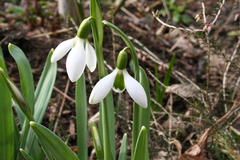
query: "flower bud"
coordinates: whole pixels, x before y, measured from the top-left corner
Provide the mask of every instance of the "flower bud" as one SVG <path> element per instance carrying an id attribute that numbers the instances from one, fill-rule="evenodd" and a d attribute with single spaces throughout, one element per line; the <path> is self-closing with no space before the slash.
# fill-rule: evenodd
<path id="1" fill-rule="evenodd" d="M 91 31 L 91 25 L 93 18 L 91 17 L 87 17 L 89 18 L 84 19 L 80 25 L 78 30 L 77 35 L 80 39 L 87 39 L 87 37 Z"/>
<path id="2" fill-rule="evenodd" d="M 117 59 L 117 68 L 121 70 L 126 69 L 128 62 L 128 55 L 126 51 L 127 48 L 125 48 L 121 51 L 120 52 Z"/>

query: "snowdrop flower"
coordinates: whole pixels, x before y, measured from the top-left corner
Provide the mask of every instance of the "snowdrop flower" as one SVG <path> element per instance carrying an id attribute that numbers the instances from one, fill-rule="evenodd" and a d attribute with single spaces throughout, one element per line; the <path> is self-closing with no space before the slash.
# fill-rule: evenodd
<path id="1" fill-rule="evenodd" d="M 101 79 L 95 86 L 92 91 L 90 95 L 89 102 L 90 104 L 94 104 L 98 103 L 104 99 L 110 91 L 112 89 L 117 92 L 120 93 L 124 91 L 126 87 L 126 89 L 130 96 L 136 103 L 146 109 L 148 105 L 147 101 L 147 97 L 144 89 L 138 81 L 136 80 L 131 76 L 129 74 L 126 69 L 127 63 L 127 54 L 124 50 L 119 53 L 119 55 L 117 61 L 117 68 L 113 70 L 113 72 Z"/>
<path id="2" fill-rule="evenodd" d="M 79 28 L 78 34 L 75 38 L 69 39 L 62 42 L 56 47 L 51 58 L 51 62 L 56 62 L 61 59 L 69 52 L 66 62 L 66 68 L 69 79 L 73 82 L 77 81 L 81 76 L 84 70 L 86 65 L 92 73 L 95 69 L 97 64 L 97 60 L 95 50 L 87 40 L 88 32 L 90 26 L 89 25 L 89 18 L 83 21 Z"/>

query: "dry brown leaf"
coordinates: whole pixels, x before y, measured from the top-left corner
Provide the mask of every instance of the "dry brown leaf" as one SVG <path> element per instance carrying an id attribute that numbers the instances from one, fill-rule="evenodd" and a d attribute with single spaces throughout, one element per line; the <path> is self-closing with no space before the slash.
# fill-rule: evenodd
<path id="1" fill-rule="evenodd" d="M 183 36 L 179 37 L 178 37 L 174 45 L 171 47 L 170 51 L 171 53 L 174 49 L 178 48 L 182 49 L 186 52 L 191 53 L 193 52 L 193 46 L 190 41 Z"/>
<path id="2" fill-rule="evenodd" d="M 211 130 L 211 128 L 207 128 L 209 129 L 206 129 L 204 133 L 201 136 L 198 141 L 198 143 L 189 148 L 189 149 L 182 154 L 180 159 L 183 160 L 208 160 L 208 159 L 205 154 L 205 149 L 204 151 L 205 145 L 206 145 L 210 130 Z"/>
<path id="3" fill-rule="evenodd" d="M 181 97 L 186 98 L 190 98 L 195 97 L 201 99 L 200 93 L 201 94 L 200 90 L 193 86 L 194 85 L 188 84 L 173 84 L 175 85 L 168 86 L 166 89 L 166 93 L 173 93 L 180 96 Z"/>
<path id="4" fill-rule="evenodd" d="M 222 55 L 218 55 L 215 54 L 211 55 L 210 56 L 210 60 L 209 64 L 212 70 L 213 68 L 219 73 L 224 73 L 226 66 L 227 63 L 225 59 Z"/>
<path id="5" fill-rule="evenodd" d="M 181 156 L 182 150 L 182 146 L 180 142 L 176 139 L 172 139 L 170 142 L 170 144 L 174 144 L 176 146 L 179 156 L 180 158 Z"/>

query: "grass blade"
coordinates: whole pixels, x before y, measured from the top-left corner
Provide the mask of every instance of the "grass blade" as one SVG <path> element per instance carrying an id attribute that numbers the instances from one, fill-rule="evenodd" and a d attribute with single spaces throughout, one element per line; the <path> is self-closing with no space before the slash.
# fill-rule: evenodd
<path id="1" fill-rule="evenodd" d="M 6 82 L 2 76 L 1 74 L 0 77 L 0 100 L 1 98 L 0 107 L 0 159 L 5 160 L 13 160 L 15 156 L 14 153 L 15 148 L 14 139 L 14 120 L 13 116 L 11 98 L 11 94 L 6 83 Z M 0 46 L 0 67 L 4 69 L 6 73 L 6 67 L 4 61 L 2 51 Z"/>
<path id="2" fill-rule="evenodd" d="M 31 127 L 34 131 L 38 137 L 39 140 L 41 144 L 43 144 L 44 149 L 47 150 L 52 153 L 52 155 L 55 159 L 60 160 L 79 160 L 77 157 L 77 156 L 62 140 L 51 131 L 47 128 L 35 122 L 31 121 L 30 124 Z"/>
<path id="3" fill-rule="evenodd" d="M 166 86 L 168 86 L 170 82 L 172 71 L 176 61 L 176 57 L 177 56 L 173 55 L 168 65 L 168 68 L 164 78 L 163 84 Z M 158 100 L 159 104 L 162 104 L 163 102 L 163 100 L 166 88 L 163 86 L 162 87 L 160 91 L 160 95 L 158 95 Z"/>
<path id="4" fill-rule="evenodd" d="M 122 143 L 120 149 L 119 156 L 118 160 L 126 160 L 127 156 L 127 134 L 125 133 L 122 139 Z"/>

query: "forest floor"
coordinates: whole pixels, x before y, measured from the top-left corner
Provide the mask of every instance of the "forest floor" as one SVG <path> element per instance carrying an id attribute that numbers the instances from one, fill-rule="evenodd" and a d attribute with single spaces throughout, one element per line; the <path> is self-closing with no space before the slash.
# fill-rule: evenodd
<path id="1" fill-rule="evenodd" d="M 104 18 L 120 27 L 132 40 L 136 46 L 138 56 L 140 60 L 140 65 L 145 68 L 150 81 L 152 110 L 150 142 L 149 146 L 151 159 L 161 160 L 170 159 L 176 159 L 180 156 L 189 159 L 205 160 L 209 159 L 224 160 L 240 160 L 240 91 L 239 87 L 240 79 L 240 1 L 236 0 L 222 1 L 216 1 L 212 0 L 204 2 L 191 0 L 179 1 L 172 6 L 163 4 L 164 1 L 146 0 L 137 1 L 130 0 L 113 16 L 114 5 L 103 5 Z M 37 83 L 49 51 L 62 41 L 74 36 L 76 32 L 73 24 L 69 21 L 60 19 L 57 14 L 55 2 L 48 2 L 48 8 L 44 12 L 51 12 L 51 15 L 37 14 L 32 17 L 19 15 L 16 11 L 12 13 L 9 9 L 14 5 L 6 2 L 0 2 L 0 9 L 4 12 L 0 12 L 0 43 L 4 52 L 10 76 L 14 82 L 19 83 L 17 68 L 13 60 L 9 55 L 7 49 L 8 43 L 13 43 L 19 46 L 26 54 L 30 61 L 33 71 L 34 79 Z M 76 150 L 74 84 L 68 80 L 65 67 L 65 60 L 61 60 L 58 64 L 58 71 L 56 83 L 44 122 L 47 127 L 52 129 L 64 139 L 68 139 L 73 149 Z M 131 100 L 127 94 L 120 95 L 114 94 L 116 99 L 121 104 L 117 114 L 116 134 L 116 142 L 119 142 L 124 132 L 131 133 Z M 104 40 L 104 54 L 109 72 L 114 65 L 116 53 L 125 47 L 123 42 L 110 30 L 106 28 Z M 166 88 L 163 101 L 159 102 L 157 93 L 162 87 L 163 80 L 168 68 L 168 63 L 175 54 L 176 59 L 169 83 Z M 97 81 L 97 73 L 86 72 L 88 96 L 92 88 Z M 97 116 L 98 105 L 88 105 L 88 115 L 90 119 Z M 93 149 L 93 144 L 89 143 L 89 154 L 94 156 Z M 85 4 L 85 11 L 88 12 L 88 4 Z M 157 10 L 166 16 L 156 14 Z M 204 29 L 206 32 L 197 32 Z M 120 142 L 116 145 L 119 149 Z"/>

